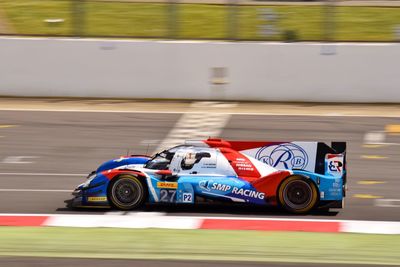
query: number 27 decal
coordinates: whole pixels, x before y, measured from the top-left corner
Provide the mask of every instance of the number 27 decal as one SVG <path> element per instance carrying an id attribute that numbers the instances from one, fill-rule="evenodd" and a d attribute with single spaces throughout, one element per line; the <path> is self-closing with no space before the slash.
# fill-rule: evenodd
<path id="1" fill-rule="evenodd" d="M 175 202 L 176 190 L 172 190 L 162 189 L 160 191 L 160 202 Z"/>

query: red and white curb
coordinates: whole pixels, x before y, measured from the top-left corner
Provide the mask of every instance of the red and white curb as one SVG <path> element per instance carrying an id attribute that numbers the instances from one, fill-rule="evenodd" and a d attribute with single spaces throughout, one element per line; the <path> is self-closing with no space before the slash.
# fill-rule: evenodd
<path id="1" fill-rule="evenodd" d="M 166 216 L 159 213 L 150 213 L 141 212 L 137 213 L 129 213 L 126 215 L 79 215 L 54 214 L 0 214 L 0 226 L 46 226 L 69 227 L 100 227 L 123 228 L 152 228 L 175 229 L 208 229 L 231 230 L 248 230 L 271 231 L 301 231 L 305 232 L 354 233 L 385 234 L 400 234 L 400 222 L 378 221 L 336 220 L 293 219 L 279 218 L 253 218 L 231 217 L 202 217 L 180 216 Z"/>

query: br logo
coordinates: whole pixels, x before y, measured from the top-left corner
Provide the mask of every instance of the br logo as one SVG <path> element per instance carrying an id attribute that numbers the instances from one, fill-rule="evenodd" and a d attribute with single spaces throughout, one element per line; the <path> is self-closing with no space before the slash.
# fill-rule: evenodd
<path id="1" fill-rule="evenodd" d="M 287 143 L 286 144 L 270 146 L 261 148 L 256 154 L 255 157 L 259 160 L 273 167 L 280 169 L 303 169 L 307 167 L 308 161 L 308 157 L 306 151 L 298 145 Z"/>

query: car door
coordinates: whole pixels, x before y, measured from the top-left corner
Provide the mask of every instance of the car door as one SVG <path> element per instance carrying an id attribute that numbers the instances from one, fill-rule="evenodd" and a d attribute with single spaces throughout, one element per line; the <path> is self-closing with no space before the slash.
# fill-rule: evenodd
<path id="1" fill-rule="evenodd" d="M 170 165 L 170 169 L 177 178 L 178 186 L 176 197 L 176 202 L 181 203 L 195 203 L 196 194 L 195 191 L 198 186 L 200 181 L 214 176 L 217 168 L 217 158 L 215 149 L 203 148 L 186 148 L 176 152 L 174 157 Z"/>

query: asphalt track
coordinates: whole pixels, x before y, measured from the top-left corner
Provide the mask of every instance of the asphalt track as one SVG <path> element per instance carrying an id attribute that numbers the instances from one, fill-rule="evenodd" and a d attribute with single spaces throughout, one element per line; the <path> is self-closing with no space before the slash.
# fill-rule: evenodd
<path id="1" fill-rule="evenodd" d="M 111 210 L 72 210 L 65 208 L 64 200 L 70 198 L 70 190 L 83 181 L 86 174 L 93 170 L 103 161 L 129 153 L 141 154 L 152 150 L 171 131 L 181 114 L 147 113 L 68 112 L 34 111 L 0 111 L 0 213 L 105 213 Z M 388 124 L 400 125 L 400 119 L 384 117 L 321 116 L 239 115 L 232 115 L 220 136 L 227 139 L 270 140 L 305 140 L 328 141 L 335 140 L 348 142 L 348 181 L 349 189 L 345 209 L 335 212 L 325 213 L 317 212 L 296 218 L 305 218 L 400 221 L 400 205 L 379 206 L 376 199 L 400 199 L 398 194 L 400 186 L 399 173 L 400 145 L 400 136 L 389 135 L 385 141 L 393 145 L 377 146 L 363 146 L 364 134 L 373 131 L 383 131 Z M 247 209 L 222 206 L 201 206 L 196 208 L 180 207 L 150 206 L 148 210 L 165 212 L 169 215 L 233 216 L 288 217 L 293 216 L 278 210 L 261 208 Z"/>

